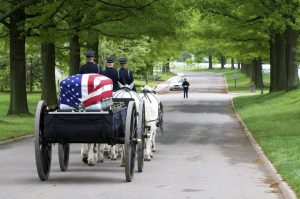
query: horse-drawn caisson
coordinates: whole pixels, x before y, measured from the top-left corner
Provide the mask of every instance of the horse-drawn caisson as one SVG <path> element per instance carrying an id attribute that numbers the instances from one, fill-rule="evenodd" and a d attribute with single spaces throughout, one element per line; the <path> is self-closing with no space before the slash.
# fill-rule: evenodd
<path id="1" fill-rule="evenodd" d="M 134 172 L 136 151 L 137 148 L 143 148 L 144 144 L 142 140 L 145 126 L 143 106 L 137 106 L 134 99 L 119 99 L 114 102 L 112 98 L 112 83 L 110 79 L 104 76 L 96 74 L 86 74 L 82 75 L 74 75 L 62 81 L 60 85 L 60 105 L 54 108 L 49 108 L 45 101 L 40 101 L 37 106 L 35 120 L 35 152 L 36 164 L 39 177 L 42 181 L 48 180 L 51 166 L 52 146 L 54 143 L 58 143 L 59 164 L 62 171 L 67 171 L 69 161 L 70 143 L 106 143 L 111 145 L 118 144 L 124 144 L 124 152 L 125 174 L 127 181 L 132 181 Z M 139 162 L 139 166 L 143 160 L 143 150 L 138 150 Z"/>

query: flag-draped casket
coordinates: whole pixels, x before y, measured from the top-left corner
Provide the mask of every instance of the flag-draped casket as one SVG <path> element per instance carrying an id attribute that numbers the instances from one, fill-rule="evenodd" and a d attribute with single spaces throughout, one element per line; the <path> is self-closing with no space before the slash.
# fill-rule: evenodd
<path id="1" fill-rule="evenodd" d="M 111 105 L 112 101 L 112 94 L 113 84 L 111 79 L 103 75 L 97 74 L 78 74 L 69 77 L 61 81 L 60 86 L 60 109 L 71 109 L 78 108 L 79 105 L 83 105 L 87 109 L 101 109 Z"/>

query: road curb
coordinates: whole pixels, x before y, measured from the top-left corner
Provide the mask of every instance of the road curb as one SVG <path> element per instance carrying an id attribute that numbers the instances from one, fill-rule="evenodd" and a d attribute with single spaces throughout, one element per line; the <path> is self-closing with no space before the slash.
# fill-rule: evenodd
<path id="1" fill-rule="evenodd" d="M 258 155 L 260 160 L 267 170 L 273 179 L 277 184 L 282 194 L 285 199 L 297 199 L 297 197 L 295 193 L 288 184 L 281 176 L 271 162 L 267 157 L 264 152 L 251 133 L 244 122 L 240 116 L 237 112 L 233 102 L 233 97 L 231 97 L 231 104 L 232 108 L 235 113 L 237 118 L 242 126 L 244 131 L 250 142 L 253 147 Z M 228 86 L 226 77 L 223 73 L 225 80 L 227 92 L 228 94 Z"/>
<path id="2" fill-rule="evenodd" d="M 275 182 L 277 183 L 278 187 L 282 194 L 285 199 L 297 199 L 297 197 L 295 193 L 288 184 L 289 183 L 285 182 L 281 176 L 275 168 L 271 162 L 257 142 L 238 113 L 237 112 L 234 105 L 233 100 L 233 98 L 231 98 L 231 105 L 234 112 L 235 112 L 236 116 L 243 128 L 245 133 L 249 140 L 252 146 L 258 155 L 260 160 L 267 170 Z"/>
<path id="3" fill-rule="evenodd" d="M 32 138 L 34 137 L 34 134 L 28 134 L 30 135 L 26 135 L 10 139 L 2 141 L 0 141 L 0 145 L 8 144 L 11 143 L 25 139 L 33 137 Z"/>
<path id="4" fill-rule="evenodd" d="M 260 160 L 267 170 L 273 179 L 277 184 L 281 192 L 285 199 L 297 199 L 295 192 L 290 187 L 287 182 L 285 182 L 281 176 L 267 157 L 264 152 L 251 133 L 242 119 L 237 112 L 233 102 L 233 98 L 231 98 L 231 102 L 232 108 L 235 113 L 237 118 L 242 126 L 244 131 L 250 142 L 253 147 L 258 155 Z"/>

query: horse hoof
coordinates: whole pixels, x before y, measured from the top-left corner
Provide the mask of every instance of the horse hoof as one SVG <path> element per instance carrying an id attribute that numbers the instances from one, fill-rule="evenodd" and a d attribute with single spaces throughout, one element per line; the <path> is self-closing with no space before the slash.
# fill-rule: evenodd
<path id="1" fill-rule="evenodd" d="M 98 160 L 98 162 L 103 163 L 104 161 L 105 160 L 102 159 Z"/>
<path id="2" fill-rule="evenodd" d="M 96 165 L 93 163 L 89 163 L 88 166 L 94 167 Z"/>
<path id="3" fill-rule="evenodd" d="M 115 160 L 113 161 L 117 160 L 117 157 L 112 157 L 111 160 Z"/>
<path id="4" fill-rule="evenodd" d="M 156 151 L 155 147 L 153 150 L 152 148 L 152 152 L 156 152 Z"/>
<path id="5" fill-rule="evenodd" d="M 88 164 L 88 157 L 87 156 L 83 156 L 82 158 L 82 162 L 85 162 L 83 163 Z"/>
<path id="6" fill-rule="evenodd" d="M 151 156 L 147 155 L 144 157 L 144 161 L 151 161 Z"/>
<path id="7" fill-rule="evenodd" d="M 120 167 L 125 167 L 125 163 L 123 161 L 120 165 Z"/>

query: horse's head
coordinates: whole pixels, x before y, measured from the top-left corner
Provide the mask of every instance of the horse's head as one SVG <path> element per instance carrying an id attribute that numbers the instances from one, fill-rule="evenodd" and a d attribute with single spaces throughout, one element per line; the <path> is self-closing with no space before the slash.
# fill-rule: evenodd
<path id="1" fill-rule="evenodd" d="M 119 88 L 125 90 L 132 90 L 134 86 L 134 85 L 133 81 L 130 85 L 126 84 L 124 85 L 119 82 L 118 81 Z"/>
<path id="2" fill-rule="evenodd" d="M 142 93 L 148 93 L 152 92 L 153 89 L 149 86 L 147 85 L 143 87 L 142 88 Z"/>

